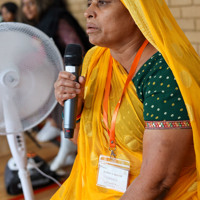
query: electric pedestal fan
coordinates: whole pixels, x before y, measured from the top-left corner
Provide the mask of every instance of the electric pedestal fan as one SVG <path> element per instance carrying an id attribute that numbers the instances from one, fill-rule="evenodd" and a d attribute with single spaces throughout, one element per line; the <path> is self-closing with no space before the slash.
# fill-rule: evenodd
<path id="1" fill-rule="evenodd" d="M 21 183 L 24 196 L 26 200 L 33 200 L 34 196 L 29 174 L 26 168 L 27 164 L 26 150 L 23 132 L 34 127 L 47 117 L 56 105 L 56 101 L 54 95 L 54 89 L 53 85 L 57 78 L 59 71 L 64 70 L 62 59 L 59 52 L 52 39 L 39 30 L 31 26 L 20 23 L 9 22 L 11 23 L 0 23 L 0 135 L 7 135 L 10 150 L 19 170 L 19 176 Z"/>

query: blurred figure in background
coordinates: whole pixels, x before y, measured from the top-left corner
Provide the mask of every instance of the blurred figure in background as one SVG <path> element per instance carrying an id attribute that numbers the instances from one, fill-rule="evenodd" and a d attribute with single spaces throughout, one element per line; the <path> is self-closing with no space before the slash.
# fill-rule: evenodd
<path id="1" fill-rule="evenodd" d="M 60 52 L 62 57 L 63 57 L 66 45 L 72 43 L 81 44 L 83 51 L 83 55 L 91 46 L 88 39 L 87 35 L 75 19 L 66 9 L 65 3 L 61 0 L 21 0 L 21 4 L 19 14 L 19 21 L 36 27 L 41 30 L 53 39 Z M 36 137 L 39 141 L 43 142 L 48 141 L 54 138 L 59 135 L 62 128 L 62 107 L 58 104 L 47 120 L 43 128 L 39 132 Z M 50 168 L 55 171 L 64 164 L 72 164 L 73 159 L 66 155 L 76 151 L 76 147 L 74 147 L 68 139 L 64 139 L 61 133 L 61 146 L 58 155 L 55 159 Z M 68 162 L 66 159 L 68 158 Z"/>
<path id="2" fill-rule="evenodd" d="M 2 15 L 0 11 L 0 22 L 2 22 Z"/>
<path id="3" fill-rule="evenodd" d="M 4 3 L 1 7 L 1 11 L 2 19 L 3 22 L 15 22 L 16 20 L 17 13 L 18 9 L 18 7 L 15 3 L 11 2 L 6 2 L 8 3 Z"/>

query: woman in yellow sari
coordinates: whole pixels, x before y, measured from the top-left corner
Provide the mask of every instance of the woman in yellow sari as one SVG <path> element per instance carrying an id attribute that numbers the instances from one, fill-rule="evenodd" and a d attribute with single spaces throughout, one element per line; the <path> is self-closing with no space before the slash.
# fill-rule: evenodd
<path id="1" fill-rule="evenodd" d="M 89 0 L 85 16 L 87 20 L 87 31 L 91 43 L 98 45 L 89 51 L 84 59 L 82 75 L 79 79 L 79 83 L 74 82 L 75 77 L 67 72 L 61 72 L 55 85 L 55 94 L 59 103 L 63 105 L 64 100 L 72 98 L 79 94 L 78 116 L 81 112 L 81 119 L 76 128 L 75 141 L 78 134 L 78 153 L 70 176 L 52 198 L 52 200 L 62 199 L 73 200 L 159 200 L 163 199 L 172 200 L 200 199 L 200 182 L 199 178 L 200 164 L 200 117 L 199 112 L 200 92 L 200 59 L 172 16 L 164 0 Z"/>

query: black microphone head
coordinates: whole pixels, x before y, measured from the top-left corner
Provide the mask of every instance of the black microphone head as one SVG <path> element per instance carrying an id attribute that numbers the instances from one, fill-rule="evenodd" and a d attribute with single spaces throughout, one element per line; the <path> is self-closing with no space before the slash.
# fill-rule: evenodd
<path id="1" fill-rule="evenodd" d="M 78 66 L 82 64 L 82 49 L 80 45 L 78 44 L 68 44 L 66 47 L 64 57 L 65 65 Z"/>

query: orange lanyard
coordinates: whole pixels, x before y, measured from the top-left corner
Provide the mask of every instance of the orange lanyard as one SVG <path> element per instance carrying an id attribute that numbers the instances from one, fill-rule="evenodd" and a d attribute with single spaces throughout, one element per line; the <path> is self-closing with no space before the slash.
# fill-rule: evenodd
<path id="1" fill-rule="evenodd" d="M 110 151 L 113 147 L 114 149 L 116 148 L 115 135 L 115 128 L 116 120 L 119 108 L 122 101 L 123 96 L 129 83 L 132 79 L 133 75 L 134 75 L 138 64 L 142 54 L 144 50 L 148 43 L 148 42 L 146 39 L 138 51 L 133 62 L 128 76 L 126 82 L 121 96 L 117 104 L 112 117 L 111 124 L 111 128 L 109 131 L 108 124 L 108 102 L 110 93 L 111 81 L 112 75 L 112 71 L 113 59 L 111 55 L 110 58 L 108 72 L 105 89 L 103 104 L 103 117 L 104 123 L 107 129 L 110 139 Z M 113 154 L 113 149 L 112 152 Z"/>

